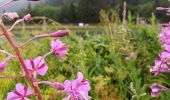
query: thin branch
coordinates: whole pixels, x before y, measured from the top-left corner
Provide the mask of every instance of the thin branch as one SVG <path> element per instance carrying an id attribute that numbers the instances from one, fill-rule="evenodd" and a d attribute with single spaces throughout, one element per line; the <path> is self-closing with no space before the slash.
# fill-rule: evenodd
<path id="1" fill-rule="evenodd" d="M 23 47 L 24 46 L 30 42 L 39 38 L 49 37 L 48 36 L 48 34 L 42 34 L 44 35 L 39 35 L 32 38 L 19 46 L 19 48 Z"/>
<path id="2" fill-rule="evenodd" d="M 53 51 L 51 51 L 47 53 L 42 56 L 44 58 L 53 53 Z"/>
<path id="3" fill-rule="evenodd" d="M 18 20 L 12 25 L 10 29 L 8 29 L 8 33 L 9 32 L 18 24 L 24 21 L 24 19 L 20 19 Z"/>
<path id="4" fill-rule="evenodd" d="M 5 54 L 11 57 L 15 57 L 15 56 L 4 50 L 0 50 L 0 52 Z"/>

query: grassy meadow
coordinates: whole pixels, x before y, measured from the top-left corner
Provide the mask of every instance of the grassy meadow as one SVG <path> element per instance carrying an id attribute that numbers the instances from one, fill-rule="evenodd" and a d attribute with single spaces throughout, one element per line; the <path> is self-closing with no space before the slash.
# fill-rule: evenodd
<path id="1" fill-rule="evenodd" d="M 158 55 L 161 49 L 157 36 L 160 30 L 160 26 L 156 23 L 154 15 L 149 20 L 150 24 L 143 25 L 139 22 L 133 23 L 131 15 L 122 25 L 116 18 L 110 21 L 104 13 L 103 15 L 101 24 L 96 25 L 92 25 L 81 27 L 73 25 L 62 25 L 58 23 L 53 23 L 41 22 L 44 24 L 29 24 L 21 25 L 17 26 L 13 32 L 13 36 L 18 44 L 20 44 L 27 40 L 31 37 L 39 34 L 48 33 L 52 32 L 59 29 L 67 29 L 71 30 L 71 34 L 67 36 L 60 39 L 67 45 L 69 45 L 69 52 L 67 56 L 63 61 L 58 61 L 55 55 L 51 55 L 47 57 L 46 61 L 49 68 L 47 74 L 43 77 L 38 77 L 43 80 L 55 81 L 62 82 L 66 79 L 72 79 L 76 78 L 77 71 L 83 71 L 85 78 L 90 79 L 91 87 L 90 95 L 92 98 L 92 100 L 154 100 L 168 100 L 170 97 L 169 92 L 163 93 L 157 98 L 151 98 L 150 93 L 150 89 L 149 87 L 151 83 L 156 82 L 164 84 L 170 87 L 169 74 L 161 74 L 156 77 L 150 74 L 150 69 L 154 64 L 154 60 Z M 32 42 L 20 49 L 24 58 L 33 58 L 44 54 L 50 50 L 50 41 L 56 39 L 47 38 L 39 39 Z M 7 94 L 10 90 L 14 89 L 16 83 L 22 81 L 23 83 L 27 81 L 25 79 L 0 79 L 0 100 L 4 100 Z M 19 69 L 20 65 L 15 60 L 11 60 L 5 72 L 0 73 L 2 75 L 16 75 L 21 74 Z M 49 96 L 57 92 L 57 91 L 46 85 L 40 85 L 41 91 L 44 97 L 44 100 L 48 100 Z M 0 37 L 0 49 L 4 49 L 14 54 L 13 50 L 11 48 L 7 42 L 4 37 Z M 4 56 L 3 54 L 0 54 L 0 60 L 2 60 Z M 60 96 L 55 99 L 60 100 L 62 96 Z"/>

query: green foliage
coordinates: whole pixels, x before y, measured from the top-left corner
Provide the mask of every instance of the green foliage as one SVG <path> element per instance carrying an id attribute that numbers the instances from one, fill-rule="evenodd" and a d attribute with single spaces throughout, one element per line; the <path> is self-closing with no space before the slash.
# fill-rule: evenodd
<path id="1" fill-rule="evenodd" d="M 159 29 L 156 24 L 154 14 L 150 20 L 152 24 L 144 25 L 139 23 L 135 24 L 132 22 L 133 16 L 129 15 L 127 23 L 121 24 L 119 20 L 115 17 L 108 17 L 108 13 L 102 10 L 101 15 L 103 15 L 100 22 L 105 22 L 100 26 L 103 30 L 97 27 L 95 31 L 88 28 L 80 31 L 80 27 L 75 28 L 73 29 L 78 29 L 72 31 L 69 36 L 62 38 L 65 44 L 70 46 L 68 54 L 64 61 L 58 61 L 55 55 L 50 55 L 45 59 L 49 68 L 47 74 L 43 77 L 38 77 L 42 80 L 57 81 L 62 83 L 66 79 L 72 79 L 76 78 L 76 74 L 79 70 L 83 72 L 86 78 L 90 81 L 91 85 L 91 89 L 90 94 L 94 100 L 130 100 L 133 96 L 135 100 L 151 100 L 150 93 L 149 85 L 154 82 L 158 82 L 170 86 L 170 83 L 168 78 L 168 74 L 158 76 L 159 80 L 157 80 L 150 74 L 149 70 L 154 63 L 155 58 L 156 58 L 161 50 L 160 44 L 157 40 Z M 52 39 L 47 38 L 34 41 L 23 48 L 21 48 L 22 54 L 24 58 L 33 58 L 42 55 L 50 50 L 50 46 L 49 44 Z M 27 40 L 32 36 L 36 35 L 40 33 L 47 33 L 52 31 L 49 27 L 45 31 L 38 29 L 37 30 L 29 27 L 29 28 L 24 34 L 17 30 L 14 32 L 14 36 L 18 36 L 15 39 L 19 44 Z M 25 84 L 26 80 L 22 79 L 11 80 L 7 79 L 0 79 L 0 92 L 1 94 L 0 99 L 4 99 L 8 91 L 12 90 L 17 82 L 21 81 Z M 5 72 L 0 74 L 7 75 L 18 75 L 19 67 L 19 63 L 12 60 L 8 66 Z M 47 99 L 52 94 L 56 93 L 57 91 L 46 85 L 40 85 L 41 92 L 44 96 L 44 99 Z M 6 41 L 1 44 L 1 49 L 5 49 L 13 53 L 13 51 L 10 47 Z M 160 100 L 168 100 L 170 94 L 166 93 L 162 93 L 158 98 Z M 5 55 L 1 55 L 0 57 L 1 61 Z M 65 95 L 59 96 L 59 100 L 64 96 Z M 114 16 L 114 12 L 112 12 L 111 16 Z M 132 52 L 135 55 L 130 56 Z M 144 92 L 147 95 L 142 96 Z M 114 20 L 109 20 L 113 18 Z M 100 34 L 97 33 L 100 31 Z M 133 83 L 133 85 L 129 84 Z"/>

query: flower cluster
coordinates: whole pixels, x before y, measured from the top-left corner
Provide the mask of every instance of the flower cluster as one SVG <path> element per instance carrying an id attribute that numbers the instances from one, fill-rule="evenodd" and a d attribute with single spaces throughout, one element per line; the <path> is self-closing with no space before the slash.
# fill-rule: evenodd
<path id="1" fill-rule="evenodd" d="M 162 52 L 159 56 L 160 57 L 155 60 L 155 64 L 151 70 L 151 72 L 155 74 L 156 75 L 157 75 L 161 72 L 169 72 L 170 70 L 168 66 L 170 63 L 170 29 L 169 27 L 165 27 L 165 29 L 164 27 L 159 35 L 159 37 L 160 43 L 161 43 L 163 47 L 163 51 Z"/>
<path id="2" fill-rule="evenodd" d="M 162 24 L 162 29 L 158 37 L 161 44 L 163 48 L 162 54 L 161 52 L 159 56 L 155 61 L 155 65 L 149 70 L 156 76 L 160 73 L 163 73 L 170 72 L 170 67 L 169 69 L 170 61 L 170 23 L 164 23 L 166 24 Z M 154 97 L 158 96 L 158 94 L 162 91 L 167 90 L 169 89 L 164 86 L 156 83 L 155 83 L 150 86 L 151 88 L 151 96 Z M 170 12 L 170 8 L 159 7 L 156 9 L 161 11 L 164 10 L 167 12 L 167 16 Z"/>
<path id="3" fill-rule="evenodd" d="M 66 93 L 68 96 L 63 99 L 68 100 L 89 100 L 90 98 L 89 93 L 90 89 L 90 85 L 89 81 L 84 79 L 82 73 L 80 72 L 77 73 L 77 79 L 73 80 L 65 80 L 63 84 L 57 82 L 53 82 L 45 81 L 39 79 L 38 80 L 39 76 L 43 76 L 47 73 L 48 69 L 48 67 L 45 60 L 46 57 L 51 54 L 55 54 L 57 59 L 59 60 L 63 60 L 63 58 L 68 52 L 68 46 L 64 45 L 62 41 L 58 38 L 69 34 L 69 30 L 61 30 L 47 34 L 43 34 L 36 36 L 32 37 L 31 39 L 20 45 L 17 45 L 11 35 L 13 33 L 11 32 L 14 28 L 14 27 L 22 22 L 26 22 L 31 21 L 31 15 L 29 14 L 25 15 L 23 18 L 19 19 L 19 15 L 15 12 L 7 12 L 3 14 L 2 14 L 0 18 L 2 20 L 4 19 L 2 18 L 7 18 L 12 21 L 15 21 L 13 25 L 8 29 L 3 23 L 3 21 L 0 21 L 0 28 L 1 28 L 3 32 L 2 32 L 1 36 L 5 36 L 9 43 L 13 49 L 16 55 L 12 55 L 12 54 L 4 50 L 0 50 L 0 53 L 3 53 L 7 55 L 7 56 L 4 60 L 0 62 L 0 72 L 3 72 L 7 66 L 8 65 L 8 61 L 14 58 L 18 59 L 21 65 L 20 66 L 22 73 L 23 76 L 0 76 L 0 78 L 24 78 L 31 84 L 28 86 L 31 86 L 30 88 L 27 86 L 20 83 L 16 84 L 16 89 L 8 93 L 7 96 L 6 100 L 30 100 L 29 97 L 31 96 L 35 96 L 39 100 L 43 100 L 42 95 L 39 89 L 38 84 L 42 83 L 47 84 L 60 91 L 58 94 Z M 24 46 L 28 43 L 36 39 L 43 38 L 45 37 L 53 38 L 57 38 L 55 41 L 51 41 L 50 46 L 51 46 L 51 50 L 45 54 L 41 56 L 35 57 L 34 59 L 30 58 L 26 59 L 23 59 L 19 48 L 23 47 Z M 18 0 L 10 0 L 8 1 L 2 5 L 0 5 L 0 9 L 1 8 L 10 3 Z M 27 0 L 30 1 L 39 1 L 37 0 Z"/>

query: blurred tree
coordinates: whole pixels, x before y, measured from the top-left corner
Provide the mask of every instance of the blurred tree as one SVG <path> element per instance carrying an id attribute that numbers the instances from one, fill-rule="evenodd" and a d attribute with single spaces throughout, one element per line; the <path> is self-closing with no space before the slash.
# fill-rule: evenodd
<path id="1" fill-rule="evenodd" d="M 48 4 L 54 6 L 58 6 L 63 5 L 63 0 L 45 0 L 45 4 Z"/>
<path id="2" fill-rule="evenodd" d="M 99 22 L 99 11 L 102 9 L 106 9 L 108 8 L 109 0 L 100 0 L 100 2 L 97 0 L 81 0 L 79 1 L 78 10 L 78 15 L 80 19 L 80 21 L 85 22 Z"/>
<path id="3" fill-rule="evenodd" d="M 76 23 L 78 19 L 77 18 L 77 9 L 75 8 L 77 8 L 74 3 L 70 3 L 70 4 L 65 5 L 62 7 L 61 16 L 61 20 L 65 23 Z"/>

